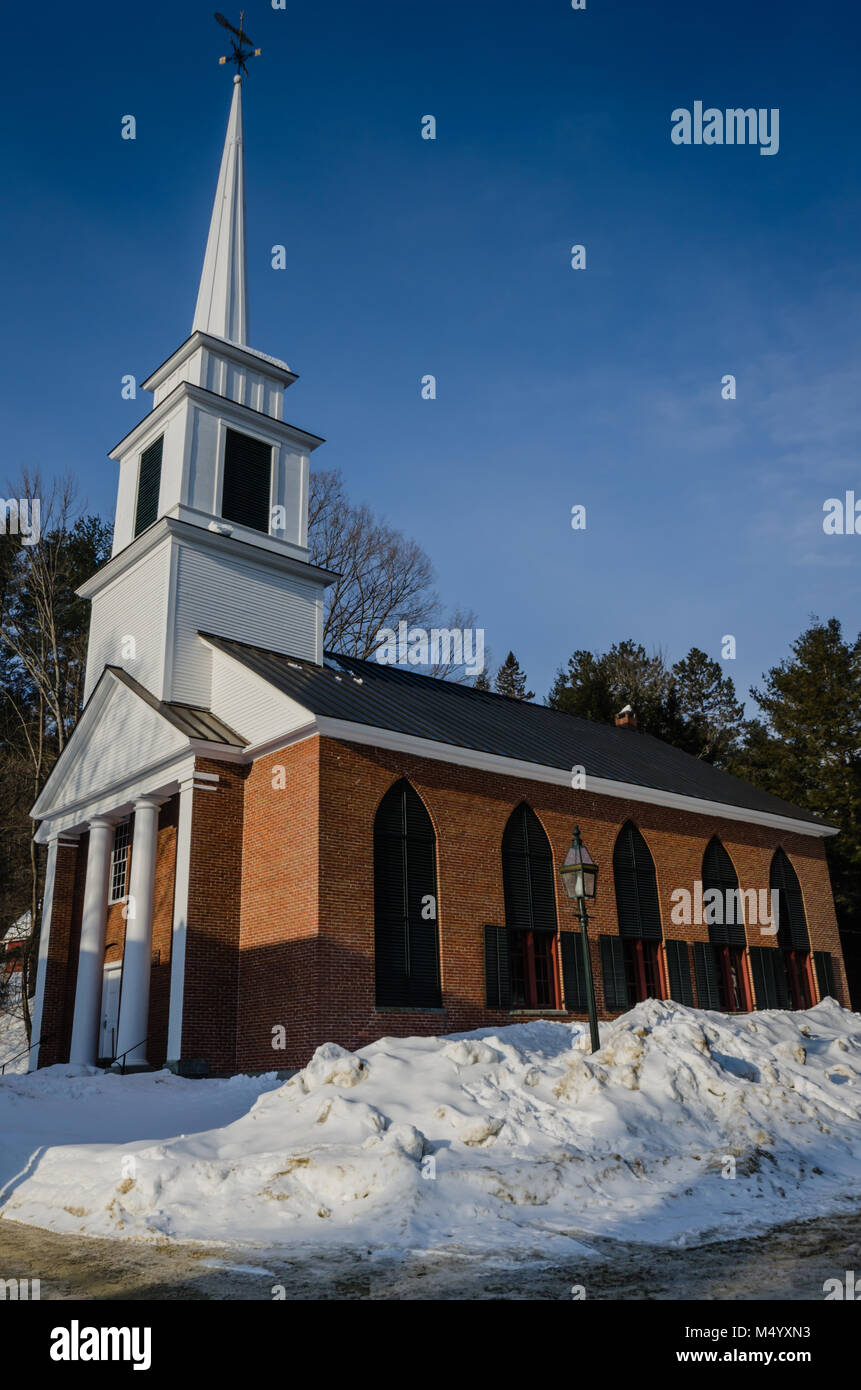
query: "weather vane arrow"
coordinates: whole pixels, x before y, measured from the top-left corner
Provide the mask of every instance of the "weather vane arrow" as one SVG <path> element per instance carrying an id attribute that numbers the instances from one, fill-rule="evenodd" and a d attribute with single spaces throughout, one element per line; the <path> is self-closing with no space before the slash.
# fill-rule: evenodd
<path id="1" fill-rule="evenodd" d="M 231 39 L 232 54 L 228 56 L 222 56 L 219 60 L 219 64 L 235 63 L 237 67 L 237 74 L 245 73 L 247 77 L 247 58 L 259 56 L 263 50 L 254 47 L 253 43 L 244 31 L 244 10 L 240 14 L 240 25 L 238 29 L 233 26 L 222 13 L 216 12 L 214 16 L 217 22 L 237 37 Z"/>

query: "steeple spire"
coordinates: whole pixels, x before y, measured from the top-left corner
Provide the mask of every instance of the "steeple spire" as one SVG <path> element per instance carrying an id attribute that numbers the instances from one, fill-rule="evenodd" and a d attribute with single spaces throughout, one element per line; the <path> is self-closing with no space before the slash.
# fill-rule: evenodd
<path id="1" fill-rule="evenodd" d="M 248 346 L 248 320 L 243 141 L 241 98 L 241 78 L 238 72 L 234 79 L 233 95 L 192 330 L 198 330 L 243 346 Z"/>

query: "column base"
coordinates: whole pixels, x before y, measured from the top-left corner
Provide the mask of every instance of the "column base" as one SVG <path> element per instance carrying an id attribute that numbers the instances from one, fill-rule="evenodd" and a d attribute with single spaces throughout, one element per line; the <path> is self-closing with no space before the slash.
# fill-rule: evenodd
<path id="1" fill-rule="evenodd" d="M 144 1062 L 129 1062 L 123 1067 L 121 1063 L 116 1061 L 107 1067 L 107 1070 L 115 1074 L 123 1074 L 127 1075 L 152 1072 L 156 1069 L 151 1064 Z"/>

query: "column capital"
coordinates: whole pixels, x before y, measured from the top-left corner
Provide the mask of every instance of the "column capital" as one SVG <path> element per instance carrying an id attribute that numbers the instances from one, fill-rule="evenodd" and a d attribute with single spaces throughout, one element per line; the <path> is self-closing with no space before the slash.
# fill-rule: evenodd
<path id="1" fill-rule="evenodd" d="M 90 832 L 95 829 L 113 829 L 115 821 L 112 817 L 108 815 L 101 814 L 92 817 L 87 824 L 87 828 Z"/>
<path id="2" fill-rule="evenodd" d="M 195 771 L 189 773 L 180 780 L 180 791 L 197 790 L 215 790 L 220 780 L 218 774 Z"/>
<path id="3" fill-rule="evenodd" d="M 163 803 L 170 799 L 166 793 L 152 793 L 142 795 L 135 798 L 133 805 L 135 811 L 150 809 L 159 809 Z"/>

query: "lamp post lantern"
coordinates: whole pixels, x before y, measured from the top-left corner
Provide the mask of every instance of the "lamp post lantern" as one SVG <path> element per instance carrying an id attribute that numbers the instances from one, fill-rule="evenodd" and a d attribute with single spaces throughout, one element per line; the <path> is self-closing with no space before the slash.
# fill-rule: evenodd
<path id="1" fill-rule="evenodd" d="M 580 838 L 579 826 L 574 826 L 572 845 L 560 870 L 564 888 L 569 899 L 578 904 L 583 966 L 591 1039 L 591 1049 L 593 1053 L 599 1050 L 600 1044 L 591 959 L 588 937 L 588 916 L 586 908 L 586 899 L 596 899 L 598 868 Z"/>

